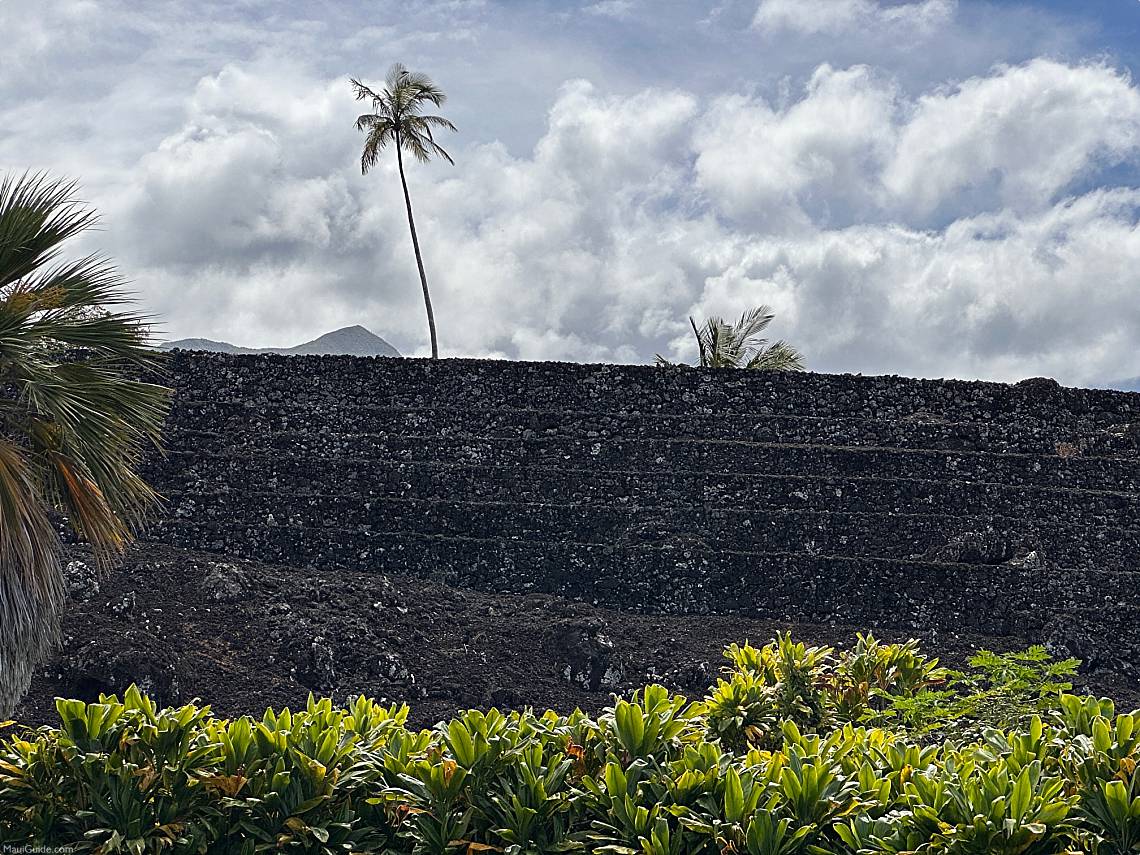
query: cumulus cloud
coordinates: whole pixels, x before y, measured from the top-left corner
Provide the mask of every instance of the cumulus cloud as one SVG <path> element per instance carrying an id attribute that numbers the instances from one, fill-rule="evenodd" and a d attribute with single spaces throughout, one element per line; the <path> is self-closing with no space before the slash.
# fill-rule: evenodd
<path id="1" fill-rule="evenodd" d="M 1120 152 L 1134 87 L 1109 67 L 1042 64 L 1009 69 L 909 102 L 889 80 L 866 68 L 818 69 L 797 99 L 779 108 L 752 97 L 729 96 L 703 107 L 689 92 L 651 89 L 619 97 L 582 80 L 566 83 L 549 112 L 546 131 L 529 154 L 515 156 L 496 143 L 468 147 L 458 168 L 412 169 L 411 180 L 446 352 L 541 359 L 642 361 L 657 349 L 687 355 L 686 313 L 735 313 L 761 301 L 778 311 L 780 332 L 805 348 L 817 368 L 1015 377 L 1046 370 L 1077 379 L 1128 372 L 1126 352 L 1112 345 L 1140 327 L 1132 270 L 1140 259 L 1136 190 L 1093 190 L 1071 198 L 1052 199 L 1079 174 L 1095 169 L 1106 149 Z M 188 101 L 186 124 L 142 160 L 126 208 L 132 233 L 149 236 L 127 252 L 160 286 L 150 292 L 169 316 L 185 315 L 187 290 L 212 297 L 197 320 L 240 340 L 248 327 L 296 329 L 320 316 L 328 324 L 364 319 L 408 350 L 422 349 L 420 307 L 392 163 L 361 179 L 354 171 L 354 140 L 325 147 L 348 103 L 336 81 L 293 80 L 287 97 L 267 98 L 276 80 L 253 70 L 226 69 L 200 83 Z M 1064 123 L 1085 140 L 1065 153 L 1044 145 L 1052 160 L 1027 162 L 1026 146 L 1041 145 L 1038 104 L 1011 97 L 988 102 L 989 126 L 1003 128 L 1009 155 L 999 161 L 986 133 L 942 149 L 944 127 L 928 117 L 969 108 L 978 91 L 1018 89 L 1026 76 L 1087 88 L 1089 98 L 1053 88 L 1053 101 L 1071 111 Z M 906 225 L 902 214 L 958 199 L 958 158 L 975 163 L 988 156 L 982 175 L 1028 168 L 1039 189 L 1011 205 L 998 193 L 989 208 L 930 230 Z"/>
<path id="2" fill-rule="evenodd" d="M 1135 160 L 1140 144 L 1140 92 L 1125 73 L 1101 63 L 1072 65 L 1038 58 L 1019 66 L 1005 66 L 908 100 L 893 80 L 864 65 L 840 70 L 825 64 L 814 71 L 799 98 L 778 106 L 758 97 L 727 96 L 716 101 L 701 123 L 696 138 L 696 174 L 702 186 L 726 212 L 753 225 L 775 230 L 891 219 L 918 225 L 944 225 L 959 216 L 1004 207 L 1027 211 L 1051 204 L 1079 182 L 1113 166 Z"/>
<path id="3" fill-rule="evenodd" d="M 988 75 L 972 78 L 950 89 L 925 95 L 919 100 L 899 138 L 896 152 L 883 177 L 886 189 L 910 211 L 923 216 L 940 209 L 958 213 L 995 204 L 1023 209 L 1040 206 L 1093 170 L 1132 158 L 1140 145 L 1140 93 L 1125 74 L 1103 64 L 1071 65 L 1039 58 L 1016 68 L 1001 68 Z"/>
<path id="4" fill-rule="evenodd" d="M 1133 360 L 1125 345 L 1140 328 L 1140 304 L 1136 299 L 1136 266 L 1140 259 L 1140 191 L 1096 191 L 1058 204 L 1032 216 L 1020 216 L 1008 210 L 961 219 L 937 233 L 894 226 L 859 226 L 762 241 L 740 239 L 737 261 L 720 276 L 708 279 L 693 310 L 701 312 L 742 310 L 762 295 L 786 313 L 792 336 L 810 353 L 825 354 L 829 367 L 891 373 L 899 363 L 924 376 L 984 376 L 1013 379 L 1042 373 L 1078 382 L 1116 374 Z M 686 343 L 679 335 L 677 351 Z"/>
<path id="5" fill-rule="evenodd" d="M 489 2 L 436 3 L 435 20 L 355 30 L 337 45 L 374 43 L 460 56 L 443 71 L 409 56 L 448 86 L 485 86 L 485 110 L 472 92 L 445 107 L 465 131 L 450 147 L 458 164 L 412 165 L 408 175 L 445 355 L 646 362 L 657 352 L 692 360 L 686 315 L 735 314 L 764 301 L 778 311 L 774 332 L 802 347 L 814 369 L 1014 379 L 1039 373 L 1077 382 L 1137 375 L 1140 192 L 1135 187 L 1140 91 L 1114 63 L 1037 59 L 975 68 L 953 81 L 927 85 L 881 64 L 820 62 L 781 85 L 710 85 L 697 73 L 666 83 L 602 73 L 564 74 L 542 100 L 533 137 L 487 130 L 520 99 L 540 100 L 505 52 L 489 70 L 436 36 L 448 19 L 481 33 L 498 7 Z M 78 120 L 38 94 L 0 106 L 0 161 L 30 150 L 63 173 L 81 169 L 107 222 L 95 239 L 133 278 L 148 309 L 163 315 L 168 337 L 199 335 L 250 345 L 291 344 L 344 324 L 363 323 L 412 355 L 427 351 L 426 324 L 393 157 L 362 177 L 353 103 L 339 65 L 382 73 L 386 62 L 342 61 L 334 69 L 299 60 L 260 31 L 246 56 L 178 59 L 124 88 L 103 72 Z M 933 4 L 836 0 L 827 8 L 854 27 L 871 20 L 912 28 L 937 11 Z M 583 4 L 563 25 L 609 10 L 604 29 L 626 26 L 624 4 Z M 0 68 L 0 90 L 54 50 L 41 38 L 14 70 Z M 294 21 L 288 27 L 295 52 L 327 41 L 317 25 Z M 702 27 L 728 26 L 733 4 L 721 4 Z M 755 7 L 739 5 L 745 25 Z M 233 32 L 258 29 L 235 20 Z"/>
<path id="6" fill-rule="evenodd" d="M 881 80 L 866 66 L 840 70 L 823 65 L 812 75 L 801 98 L 781 108 L 760 99 L 734 95 L 717 100 L 700 124 L 696 134 L 696 174 L 701 184 L 723 210 L 738 219 L 769 230 L 812 227 L 836 221 L 847 222 L 866 213 L 877 191 L 872 177 L 889 158 L 894 144 L 896 93 L 890 80 Z"/>
<path id="7" fill-rule="evenodd" d="M 952 18 L 957 7 L 957 0 L 922 0 L 897 4 L 882 3 L 877 0 L 762 0 L 753 18 L 753 28 L 768 32 L 789 31 L 809 35 L 841 33 L 859 28 L 889 28 L 927 34 Z"/>

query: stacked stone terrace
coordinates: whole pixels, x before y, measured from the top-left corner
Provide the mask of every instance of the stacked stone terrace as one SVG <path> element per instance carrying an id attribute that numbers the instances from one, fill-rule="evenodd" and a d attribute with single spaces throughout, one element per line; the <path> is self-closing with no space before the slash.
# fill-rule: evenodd
<path id="1" fill-rule="evenodd" d="M 1042 637 L 1110 637 L 1124 650 L 1140 651 L 1140 394 L 1064 389 L 1045 379 L 1013 385 L 816 374 L 801 375 L 494 361 L 248 356 L 178 353 L 169 366 L 177 394 L 166 460 L 153 464 L 151 477 L 167 498 L 168 512 L 151 537 L 175 545 L 288 564 L 406 574 L 488 591 L 548 592 L 630 610 L 677 613 L 741 613 L 806 620 Z"/>

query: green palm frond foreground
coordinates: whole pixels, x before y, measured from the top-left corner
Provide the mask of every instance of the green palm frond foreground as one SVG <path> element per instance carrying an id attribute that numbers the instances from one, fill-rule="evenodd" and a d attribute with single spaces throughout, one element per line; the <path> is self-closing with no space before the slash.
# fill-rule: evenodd
<path id="1" fill-rule="evenodd" d="M 719 317 L 709 317 L 700 327 L 690 316 L 689 320 L 698 346 L 700 366 L 710 368 L 738 368 L 752 370 L 787 371 L 804 371 L 803 356 L 783 339 L 771 343 L 762 335 L 775 317 L 770 308 L 763 305 L 742 315 L 737 323 L 731 324 Z M 670 364 L 662 357 L 656 356 L 659 365 Z"/>
<path id="2" fill-rule="evenodd" d="M 0 717 L 11 711 L 27 689 L 33 670 L 56 642 L 63 591 L 59 535 L 53 514 L 63 514 L 104 564 L 122 551 L 157 500 L 137 471 L 145 448 L 157 445 L 168 406 L 169 389 L 131 379 L 157 367 L 159 354 L 149 347 L 145 318 L 124 309 L 131 301 L 117 270 L 99 255 L 64 261 L 60 254 L 63 243 L 95 225 L 95 214 L 74 198 L 75 184 L 27 174 L 0 180 Z"/>

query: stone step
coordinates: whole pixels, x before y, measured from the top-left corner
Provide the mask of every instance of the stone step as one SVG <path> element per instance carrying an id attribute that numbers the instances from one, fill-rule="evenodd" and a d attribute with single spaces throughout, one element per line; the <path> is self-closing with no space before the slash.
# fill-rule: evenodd
<path id="1" fill-rule="evenodd" d="M 446 465 L 281 456 L 175 454 L 151 464 L 147 473 L 161 492 L 214 491 L 236 485 L 253 492 L 278 492 L 297 495 L 350 492 L 366 497 L 530 502 L 564 504 L 622 501 L 642 507 L 666 507 L 699 503 L 709 507 L 781 507 L 848 512 L 974 514 L 978 511 L 1045 522 L 1052 518 L 1080 518 L 1090 525 L 1126 525 L 1140 515 L 1140 495 L 1116 492 L 893 478 L 771 475 L 762 473 L 689 472 L 633 472 L 541 466 Z"/>
<path id="2" fill-rule="evenodd" d="M 240 520 L 249 525 L 292 525 L 318 531 L 330 520 L 347 530 L 500 538 L 544 543 L 572 541 L 619 546 L 649 544 L 746 551 L 878 557 L 905 559 L 951 543 L 954 537 L 989 533 L 994 555 L 976 559 L 1002 563 L 1021 547 L 1040 550 L 1052 565 L 1140 571 L 1140 519 L 1128 528 L 1088 526 L 1083 522 L 1060 519 L 1035 527 L 1023 519 L 988 516 L 920 514 L 834 513 L 813 510 L 709 509 L 704 507 L 640 508 L 609 504 L 575 505 L 369 499 L 353 495 L 287 496 L 230 490 L 216 493 L 184 493 L 167 495 L 167 509 L 171 519 L 216 524 Z"/>
<path id="3" fill-rule="evenodd" d="M 363 405 L 342 406 L 204 401 L 180 401 L 168 421 L 173 437 L 183 431 L 217 433 L 219 442 L 239 447 L 273 433 L 321 435 L 389 434 L 461 439 L 465 438 L 525 440 L 542 435 L 588 440 L 619 438 L 625 441 L 695 439 L 854 447 L 872 447 L 1044 455 L 1121 456 L 1140 458 L 1140 432 L 1135 436 L 1121 428 L 1075 428 L 1051 418 L 1026 417 L 1016 422 L 947 422 L 920 415 L 899 419 L 877 419 L 750 412 L 746 410 L 730 414 L 671 414 L 487 408 L 398 408 Z"/>
<path id="4" fill-rule="evenodd" d="M 604 606 L 659 613 L 732 614 L 985 633 L 992 635 L 1034 635 L 1057 614 L 1083 611 L 1087 613 L 1135 614 L 1140 603 L 1140 573 L 1056 570 L 840 557 L 776 554 L 654 546 L 603 546 L 575 543 L 535 543 L 496 538 L 463 538 L 276 526 L 251 526 L 169 521 L 155 539 L 224 554 L 298 566 L 362 570 L 424 578 L 459 587 L 494 592 L 541 592 L 590 601 Z M 1140 632 L 1138 621 L 1131 623 L 1133 634 Z"/>
<path id="5" fill-rule="evenodd" d="M 599 412 L 637 409 L 676 413 L 756 411 L 765 406 L 775 412 L 896 419 L 927 411 L 959 421 L 1013 420 L 1037 416 L 1045 406 L 1058 421 L 1073 419 L 1102 423 L 1140 418 L 1140 394 L 1063 388 L 1041 380 L 1021 385 L 883 377 L 763 372 L 697 370 L 693 369 L 472 360 L 374 360 L 345 357 L 251 357 L 174 355 L 170 373 L 183 397 L 272 402 L 276 399 L 314 405 L 320 402 L 363 403 L 410 407 L 583 409 Z"/>
<path id="6" fill-rule="evenodd" d="M 226 448 L 233 454 L 274 455 L 378 461 L 471 464 L 494 466 L 540 465 L 630 471 L 744 471 L 792 475 L 806 473 L 835 476 L 884 476 L 928 480 L 988 482 L 1012 485 L 1095 489 L 1109 483 L 1119 492 L 1140 492 L 1140 457 L 1129 459 L 1068 457 L 866 447 L 759 443 L 734 440 L 628 440 L 616 438 L 587 439 L 540 435 L 520 441 L 518 437 L 486 438 L 460 438 L 428 435 L 342 434 L 291 431 L 227 435 Z M 169 442 L 183 453 L 217 453 L 221 440 L 215 432 L 183 431 L 172 434 Z"/>

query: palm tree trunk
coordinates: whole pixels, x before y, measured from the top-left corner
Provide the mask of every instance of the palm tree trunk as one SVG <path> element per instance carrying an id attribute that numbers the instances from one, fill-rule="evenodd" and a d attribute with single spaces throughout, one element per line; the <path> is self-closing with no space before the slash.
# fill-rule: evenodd
<path id="1" fill-rule="evenodd" d="M 408 219 L 418 270 L 423 292 L 429 328 L 432 354 L 432 359 L 438 359 L 438 349 L 436 329 L 426 276 L 414 221 L 410 196 L 404 170 L 400 138 L 397 132 L 395 140 L 400 175 L 406 206 Z"/>

